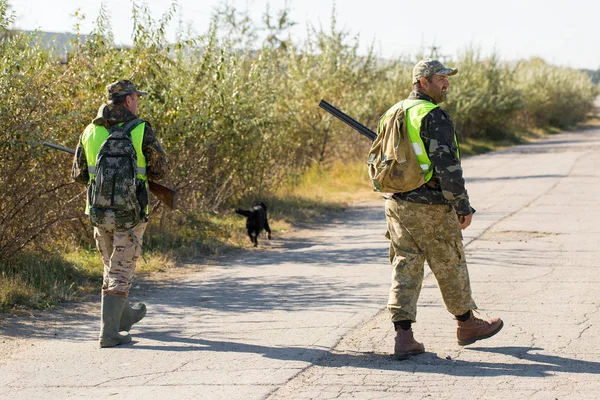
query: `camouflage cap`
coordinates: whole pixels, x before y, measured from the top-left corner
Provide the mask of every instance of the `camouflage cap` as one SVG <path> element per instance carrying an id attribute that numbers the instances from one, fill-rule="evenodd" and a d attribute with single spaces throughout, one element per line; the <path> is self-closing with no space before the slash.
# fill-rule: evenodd
<path id="1" fill-rule="evenodd" d="M 106 86 L 108 100 L 111 101 L 120 96 L 132 93 L 136 93 L 141 96 L 142 95 L 147 95 L 149 92 L 141 91 L 137 90 L 132 82 L 128 80 L 120 80 L 110 84 Z"/>
<path id="2" fill-rule="evenodd" d="M 435 74 L 444 75 L 454 75 L 458 72 L 458 68 L 448 68 L 443 65 L 440 61 L 431 59 L 425 60 L 420 60 L 415 66 L 413 70 L 413 84 L 419 82 L 420 78 L 424 77 L 428 77 Z"/>

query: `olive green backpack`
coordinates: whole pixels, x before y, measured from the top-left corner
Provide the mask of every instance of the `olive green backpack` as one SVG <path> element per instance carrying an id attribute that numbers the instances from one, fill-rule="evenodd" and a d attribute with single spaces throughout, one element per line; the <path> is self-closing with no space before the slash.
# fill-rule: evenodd
<path id="1" fill-rule="evenodd" d="M 367 161 L 369 175 L 375 191 L 386 193 L 408 192 L 417 188 L 425 183 L 425 175 L 417 159 L 407 131 L 406 110 L 400 102 L 383 115 L 380 121 L 378 129 L 378 135 L 371 147 Z"/>

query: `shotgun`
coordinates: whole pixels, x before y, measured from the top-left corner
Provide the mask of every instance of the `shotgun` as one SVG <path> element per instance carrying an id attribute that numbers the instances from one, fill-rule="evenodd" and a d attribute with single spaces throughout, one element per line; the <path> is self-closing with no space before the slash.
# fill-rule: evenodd
<path id="1" fill-rule="evenodd" d="M 320 100 L 319 107 L 323 109 L 349 126 L 353 129 L 357 131 L 362 135 L 368 138 L 373 141 L 377 138 L 377 134 L 371 130 L 341 111 L 324 100 Z"/>
<path id="2" fill-rule="evenodd" d="M 157 183 L 149 181 L 149 188 L 150 192 L 154 194 L 159 200 L 172 210 L 175 210 L 176 204 L 176 197 L 177 191 Z M 47 142 L 43 142 L 43 145 L 75 155 L 75 151 L 71 149 L 62 146 Z"/>

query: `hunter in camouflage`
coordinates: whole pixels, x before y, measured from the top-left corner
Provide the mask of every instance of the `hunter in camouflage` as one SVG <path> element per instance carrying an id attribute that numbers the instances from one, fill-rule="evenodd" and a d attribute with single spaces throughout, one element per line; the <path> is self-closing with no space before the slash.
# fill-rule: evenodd
<path id="1" fill-rule="evenodd" d="M 149 122 L 145 121 L 145 125 L 143 143 L 143 153 L 146 159 L 147 167 L 147 176 L 150 181 L 157 181 L 161 179 L 168 173 L 167 156 L 156 136 Z M 121 104 L 114 104 L 111 99 L 107 104 L 104 104 L 100 107 L 97 115 L 92 122 L 95 125 L 101 125 L 108 128 L 112 125 L 133 120 L 137 116 Z M 74 180 L 82 183 L 87 184 L 89 180 L 89 176 L 86 157 L 80 142 L 76 149 L 75 158 L 72 175 Z M 109 95 L 109 99 L 113 96 Z"/>
<path id="2" fill-rule="evenodd" d="M 393 194 L 395 198 L 411 202 L 423 204 L 447 204 L 452 206 L 459 215 L 468 215 L 475 211 L 470 205 L 468 194 L 466 189 L 460 160 L 457 155 L 457 145 L 453 139 L 455 131 L 453 122 L 450 116 L 444 109 L 437 107 L 427 114 L 422 121 L 421 130 L 421 137 L 428 151 L 428 155 L 434 167 L 434 176 L 427 184 L 409 192 Z M 426 100 L 437 104 L 429 95 L 420 92 L 414 91 L 409 95 L 408 100 Z"/>
<path id="3" fill-rule="evenodd" d="M 468 271 L 463 247 L 461 230 L 468 227 L 475 211 L 471 206 L 465 185 L 454 124 L 449 114 L 440 107 L 435 107 L 422 118 L 419 132 L 433 169 L 432 178 L 423 185 L 409 192 L 395 193 L 387 198 L 386 205 L 387 237 L 390 241 L 390 261 L 394 270 L 388 303 L 396 333 L 394 355 L 395 359 L 403 359 L 424 352 L 424 346 L 413 338 L 412 323 L 416 322 L 417 305 L 424 274 L 424 261 L 428 263 L 438 283 L 446 308 L 457 320 L 457 339 L 460 346 L 495 335 L 503 326 L 501 319 L 495 318 L 486 321 L 475 317 L 473 312 L 477 307 L 472 297 Z M 446 98 L 446 92 L 450 84 L 447 77 L 457 74 L 457 69 L 446 68 L 439 60 L 420 60 L 413 69 L 413 89 L 408 100 L 425 100 L 434 104 L 441 104 Z"/>
<path id="4" fill-rule="evenodd" d="M 146 309 L 145 304 L 129 305 L 128 297 L 135 271 L 137 258 L 141 255 L 143 235 L 147 224 L 145 219 L 131 228 L 119 230 L 109 226 L 94 226 L 94 237 L 104 265 L 101 318 L 100 347 L 111 347 L 130 342 L 131 338 L 128 333 L 124 335 L 120 331 L 129 331 L 133 324 L 145 317 Z M 91 177 L 88 160 L 96 159 L 89 141 L 108 136 L 108 129 L 115 124 L 127 123 L 137 118 L 136 114 L 139 108 L 139 98 L 148 92 L 137 90 L 130 80 L 121 80 L 106 86 L 108 102 L 100 107 L 97 115 L 81 137 L 76 149 L 72 173 L 73 180 L 90 185 Z M 147 121 L 143 121 L 144 127 L 140 129 L 138 137 L 141 141 L 141 152 L 145 160 L 145 175 L 148 180 L 155 181 L 164 177 L 168 171 L 167 157 L 151 126 Z M 85 135 L 86 132 L 92 132 L 97 135 Z"/>

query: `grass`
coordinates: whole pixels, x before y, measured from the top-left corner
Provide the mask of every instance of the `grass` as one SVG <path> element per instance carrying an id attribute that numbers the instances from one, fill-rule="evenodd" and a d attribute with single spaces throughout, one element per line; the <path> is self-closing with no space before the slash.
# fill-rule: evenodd
<path id="1" fill-rule="evenodd" d="M 353 201 L 369 198 L 374 193 L 370 184 L 365 162 L 359 161 L 344 163 L 337 161 L 327 166 L 314 166 L 299 178 L 289 182 L 280 189 L 276 196 L 266 199 L 270 205 L 269 211 L 275 220 L 291 224 L 311 223 L 315 221 L 325 213 L 335 213 L 341 211 Z"/>
<path id="2" fill-rule="evenodd" d="M 599 110 L 594 113 L 594 114 L 590 116 L 590 118 L 585 121 L 586 122 L 577 127 L 586 129 L 589 128 L 600 128 L 600 108 Z"/>
<path id="3" fill-rule="evenodd" d="M 61 300 L 71 300 L 76 298 L 81 290 L 85 291 L 92 283 L 101 282 L 101 274 L 92 273 L 93 265 L 87 262 L 81 263 L 69 261 L 59 256 L 45 256 L 37 254 L 27 254 L 16 260 L 2 266 L 2 282 L 0 286 L 0 311 L 7 311 L 11 310 L 18 311 L 24 308 L 50 308 L 54 306 Z"/>
<path id="4" fill-rule="evenodd" d="M 29 253 L 15 260 L 0 266 L 1 275 L 0 286 L 0 312 L 21 313 L 27 309 L 43 309 L 52 308 L 62 301 L 76 301 L 87 298 L 90 294 L 99 292 L 102 284 L 103 265 L 100 257 L 95 249 L 72 248 L 53 255 Z M 137 272 L 143 274 L 151 273 L 164 270 L 174 265 L 174 262 L 163 255 L 151 253 L 145 255 L 147 263 L 140 261 L 137 265 Z"/>
<path id="5" fill-rule="evenodd" d="M 473 139 L 469 139 L 461 142 L 460 147 L 461 156 L 475 155 L 497 150 L 517 144 L 522 143 L 522 141 L 511 141 L 507 140 L 501 141 L 494 141 Z"/>
<path id="6" fill-rule="evenodd" d="M 367 170 L 366 163 L 362 161 L 344 162 L 338 161 L 326 166 L 314 166 L 310 169 L 302 176 L 294 182 L 290 182 L 279 192 L 285 196 L 298 197 L 321 201 L 327 203 L 343 204 L 355 200 L 361 199 L 373 193 L 369 180 Z"/>

